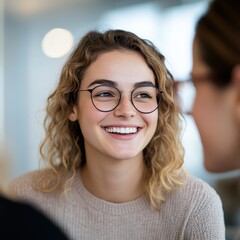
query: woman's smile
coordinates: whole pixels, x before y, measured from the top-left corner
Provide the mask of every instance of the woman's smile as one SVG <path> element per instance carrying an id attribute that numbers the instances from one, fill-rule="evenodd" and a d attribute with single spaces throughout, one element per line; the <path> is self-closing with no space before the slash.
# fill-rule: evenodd
<path id="1" fill-rule="evenodd" d="M 123 135 L 129 134 L 133 134 L 137 132 L 138 130 L 138 128 L 136 127 L 106 127 L 105 130 L 110 133 L 117 134 L 125 134 Z"/>

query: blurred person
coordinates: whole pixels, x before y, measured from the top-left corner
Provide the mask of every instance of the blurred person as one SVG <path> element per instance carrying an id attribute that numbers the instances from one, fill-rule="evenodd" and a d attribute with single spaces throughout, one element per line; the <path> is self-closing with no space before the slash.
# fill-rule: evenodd
<path id="1" fill-rule="evenodd" d="M 195 38 L 193 44 L 193 55 L 192 80 L 196 89 L 196 95 L 192 110 L 192 114 L 198 127 L 204 150 L 204 161 L 206 169 L 212 172 L 224 172 L 240 168 L 240 0 L 214 0 L 210 5 L 209 9 L 201 18 L 197 24 Z"/>
<path id="2" fill-rule="evenodd" d="M 192 109 L 192 115 L 196 123 L 201 138 L 204 154 L 204 163 L 205 167 L 209 172 L 220 173 L 240 169 L 240 0 L 214 0 L 210 4 L 208 9 L 205 14 L 197 21 L 195 37 L 193 43 L 193 54 L 192 81 L 195 86 L 196 93 L 194 103 Z M 239 214 L 240 208 L 240 194 L 239 190 L 240 178 L 236 177 L 234 178 L 224 179 L 217 181 L 216 188 L 222 198 L 227 228 L 227 235 L 231 235 L 230 239 L 240 239 L 240 226 L 234 228 L 238 233 L 230 234 L 230 229 L 232 229 L 240 223 L 240 218 Z"/>
<path id="3" fill-rule="evenodd" d="M 66 240 L 68 239 L 62 231 L 54 224 L 39 210 L 38 210 L 29 204 L 22 201 L 18 201 L 11 198 L 9 193 L 7 192 L 6 187 L 8 179 L 7 176 L 9 162 L 7 161 L 8 157 L 6 153 L 3 149 L 0 149 L 0 208 L 0 231 L 1 235 L 0 239 L 7 239 L 11 240 L 16 239 L 33 240 L 50 240 L 55 239 L 62 240 Z"/>
<path id="4" fill-rule="evenodd" d="M 220 240 L 225 239 L 225 232 L 221 200 L 214 190 L 206 183 L 187 174 L 183 167 L 184 153 L 180 138 L 181 128 L 180 116 L 173 99 L 173 77 L 164 64 L 165 58 L 150 41 L 141 39 L 133 33 L 121 30 L 109 30 L 105 32 L 90 31 L 80 41 L 63 67 L 59 82 L 53 93 L 49 96 L 45 121 L 46 135 L 40 149 L 41 154 L 47 165 L 45 169 L 37 170 L 15 179 L 11 184 L 11 188 L 19 198 L 28 200 L 38 206 L 47 214 L 53 218 L 68 232 L 72 239 L 139 239 L 159 239 L 166 240 L 179 239 Z"/>

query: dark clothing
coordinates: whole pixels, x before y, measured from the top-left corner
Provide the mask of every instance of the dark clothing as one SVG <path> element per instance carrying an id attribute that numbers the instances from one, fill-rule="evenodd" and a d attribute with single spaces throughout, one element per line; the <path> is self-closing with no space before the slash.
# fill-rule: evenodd
<path id="1" fill-rule="evenodd" d="M 25 203 L 16 202 L 8 199 L 0 195 L 0 235 L 1 233 L 0 239 L 15 240 L 15 239 L 34 240 L 66 240 L 68 239 L 61 230 L 42 213 L 38 210 L 31 206 Z"/>

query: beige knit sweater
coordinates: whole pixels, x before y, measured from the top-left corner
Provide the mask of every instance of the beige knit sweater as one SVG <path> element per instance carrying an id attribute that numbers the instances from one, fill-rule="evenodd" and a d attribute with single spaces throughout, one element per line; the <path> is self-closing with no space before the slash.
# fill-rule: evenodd
<path id="1" fill-rule="evenodd" d="M 105 201 L 97 198 L 90 193 L 83 185 L 80 174 L 77 175 L 72 189 L 68 194 L 67 198 L 60 196 L 58 192 L 44 193 L 34 190 L 32 186 L 40 172 L 41 171 L 35 171 L 15 179 L 10 186 L 12 191 L 21 199 L 29 201 L 41 209 L 69 235 L 71 239 L 76 240 L 179 240 L 225 240 L 225 231 L 222 206 L 220 198 L 212 188 L 202 181 L 193 177 L 188 176 L 184 186 L 176 191 L 168 195 L 166 202 L 162 205 L 160 210 L 152 210 L 146 197 L 144 196 L 130 202 L 118 204 Z M 38 230 L 41 231 L 41 225 Z"/>

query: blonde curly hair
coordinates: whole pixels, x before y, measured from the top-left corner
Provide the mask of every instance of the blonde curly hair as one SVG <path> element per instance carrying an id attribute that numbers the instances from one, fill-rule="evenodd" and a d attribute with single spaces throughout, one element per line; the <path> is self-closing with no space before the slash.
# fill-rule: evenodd
<path id="1" fill-rule="evenodd" d="M 130 32 L 119 30 L 109 30 L 105 32 L 93 31 L 88 32 L 80 41 L 71 55 L 63 67 L 58 85 L 54 92 L 48 97 L 47 112 L 44 123 L 45 130 L 46 134 L 40 148 L 40 153 L 47 166 L 52 169 L 51 174 L 46 174 L 44 178 L 39 181 L 38 185 L 42 191 L 51 191 L 62 186 L 64 190 L 70 189 L 77 170 L 81 168 L 86 162 L 83 136 L 78 122 L 70 122 L 69 116 L 78 98 L 80 85 L 86 70 L 97 58 L 101 54 L 115 50 L 134 51 L 141 55 L 155 75 L 155 83 L 157 87 L 163 91 L 161 102 L 158 108 L 158 123 L 156 131 L 153 137 L 143 152 L 145 165 L 147 170 L 146 191 L 152 207 L 159 208 L 161 204 L 165 199 L 167 194 L 183 184 L 185 177 L 183 166 L 184 151 L 181 142 L 181 125 L 180 116 L 173 99 L 173 77 L 164 64 L 165 58 L 150 41 L 142 39 Z"/>

